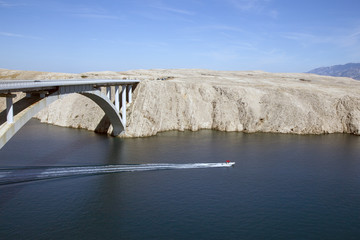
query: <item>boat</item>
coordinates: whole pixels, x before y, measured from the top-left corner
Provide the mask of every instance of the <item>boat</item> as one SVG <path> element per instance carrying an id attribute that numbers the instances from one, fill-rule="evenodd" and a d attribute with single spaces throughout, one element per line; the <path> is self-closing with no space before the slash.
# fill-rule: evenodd
<path id="1" fill-rule="evenodd" d="M 231 166 L 235 165 L 235 162 L 230 162 L 228 159 L 226 162 L 226 165 Z"/>

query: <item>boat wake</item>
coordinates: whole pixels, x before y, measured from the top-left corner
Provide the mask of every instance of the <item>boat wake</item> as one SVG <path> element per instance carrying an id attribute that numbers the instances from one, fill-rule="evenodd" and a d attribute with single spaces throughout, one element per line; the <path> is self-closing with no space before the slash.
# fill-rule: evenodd
<path id="1" fill-rule="evenodd" d="M 230 167 L 234 165 L 234 162 L 229 162 L 225 163 L 202 163 L 180 164 L 147 164 L 125 165 L 116 165 L 94 166 L 65 167 L 47 167 L 25 168 L 0 169 L 0 185 L 40 180 L 63 177 L 101 174 L 123 172 L 148 171 L 160 170 L 181 169 L 188 169 L 211 168 Z"/>

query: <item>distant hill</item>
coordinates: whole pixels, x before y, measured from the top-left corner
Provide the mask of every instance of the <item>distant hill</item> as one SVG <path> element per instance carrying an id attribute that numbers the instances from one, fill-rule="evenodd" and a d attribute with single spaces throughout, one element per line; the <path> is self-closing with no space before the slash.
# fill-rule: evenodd
<path id="1" fill-rule="evenodd" d="M 334 66 L 317 68 L 310 71 L 307 73 L 314 73 L 314 74 L 331 76 L 340 77 L 349 77 L 358 80 L 360 80 L 360 63 L 347 63 L 349 64 L 341 65 L 336 65 Z"/>

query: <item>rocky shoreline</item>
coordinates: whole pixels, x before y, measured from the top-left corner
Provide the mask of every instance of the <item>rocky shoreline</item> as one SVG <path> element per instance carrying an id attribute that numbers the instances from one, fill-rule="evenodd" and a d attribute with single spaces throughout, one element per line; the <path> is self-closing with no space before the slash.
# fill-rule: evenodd
<path id="1" fill-rule="evenodd" d="M 304 134 L 349 133 L 360 135 L 360 82 L 349 78 L 328 77 L 311 74 L 279 73 L 268 73 L 260 71 L 216 71 L 191 69 L 157 70 L 139 70 L 120 72 L 93 72 L 78 74 L 34 72 L 0 69 L 0 79 L 32 79 L 36 80 L 47 79 L 135 79 L 142 80 L 135 89 L 132 103 L 128 105 L 127 116 L 127 131 L 123 137 L 142 137 L 155 135 L 159 132 L 173 130 L 187 130 L 196 131 L 200 129 L 211 129 L 223 131 L 264 132 Z M 43 122 L 68 127 L 81 128 L 103 133 L 112 131 L 102 110 L 90 100 L 78 94 L 73 94 L 56 102 L 35 116 Z M 0 97 L 0 110 L 5 109 L 5 100 Z"/>

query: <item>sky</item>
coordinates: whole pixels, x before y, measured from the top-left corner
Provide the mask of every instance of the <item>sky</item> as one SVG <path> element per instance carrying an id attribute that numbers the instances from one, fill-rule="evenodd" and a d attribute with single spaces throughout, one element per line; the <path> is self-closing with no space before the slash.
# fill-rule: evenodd
<path id="1" fill-rule="evenodd" d="M 242 71 L 249 70 L 261 70 L 271 72 L 306 72 L 314 68 L 352 62 L 360 62 L 360 0 L 100 0 L 0 0 L 0 68 L 26 70 L 77 73 L 92 71 L 122 71 L 136 69 L 168 69 L 189 68 Z"/>

